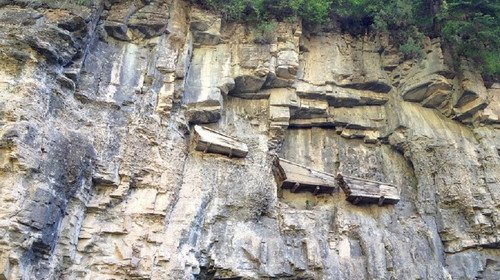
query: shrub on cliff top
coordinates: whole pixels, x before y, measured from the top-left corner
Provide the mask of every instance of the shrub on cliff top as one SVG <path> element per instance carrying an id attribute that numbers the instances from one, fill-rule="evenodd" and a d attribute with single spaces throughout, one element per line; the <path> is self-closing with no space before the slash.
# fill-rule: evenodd
<path id="1" fill-rule="evenodd" d="M 271 18 L 275 18 L 280 21 L 293 17 L 298 16 L 313 22 L 324 22 L 329 20 L 329 14 L 333 0 L 282 0 L 280 1 L 270 0 L 189 0 L 195 2 L 207 8 L 220 11 L 225 15 L 227 19 L 234 20 L 241 20 L 261 22 L 270 20 Z"/>
<path id="2" fill-rule="evenodd" d="M 496 0 L 478 0 L 474 1 L 454 0 L 448 0 L 443 7 L 443 11 L 439 14 L 439 18 L 443 21 L 442 32 L 443 37 L 448 44 L 460 55 L 464 55 L 474 59 L 485 75 L 491 78 L 500 78 L 500 1 Z"/>

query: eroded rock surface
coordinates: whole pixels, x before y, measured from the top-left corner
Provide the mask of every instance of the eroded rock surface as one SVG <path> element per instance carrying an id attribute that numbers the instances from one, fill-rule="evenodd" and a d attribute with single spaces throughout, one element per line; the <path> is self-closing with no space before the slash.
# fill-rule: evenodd
<path id="1" fill-rule="evenodd" d="M 356 37 L 336 31 L 307 30 L 298 22 L 279 23 L 270 38 L 260 39 L 248 24 L 230 22 L 181 0 L 128 1 L 117 0 L 91 6 L 39 4 L 20 1 L 0 5 L 0 239 L 0 279 L 415 279 L 499 279 L 500 213 L 500 84 L 486 85 L 468 60 L 451 61 L 437 39 L 426 39 L 424 60 L 404 61 L 386 36 L 371 34 Z M 294 193 L 277 188 L 272 169 L 275 155 L 332 174 L 340 173 L 400 185 L 401 199 L 397 205 L 351 205 L 339 190 L 331 194 Z M 193 126 L 201 123 L 248 145 L 248 155 L 242 159 L 195 150 Z"/>

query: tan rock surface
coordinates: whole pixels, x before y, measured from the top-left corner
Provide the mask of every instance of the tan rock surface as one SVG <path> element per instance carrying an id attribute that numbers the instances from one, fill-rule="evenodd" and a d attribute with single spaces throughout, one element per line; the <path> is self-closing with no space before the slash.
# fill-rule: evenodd
<path id="1" fill-rule="evenodd" d="M 426 40 L 426 57 L 420 61 L 403 61 L 386 36 L 372 34 L 356 37 L 334 31 L 314 33 L 297 22 L 279 23 L 271 37 L 258 41 L 249 24 L 227 21 L 182 0 L 113 1 L 91 7 L 68 5 L 62 9 L 49 5 L 0 5 L 0 279 L 328 279 L 499 279 L 500 219 L 500 105 L 498 83 L 486 87 L 477 71 L 465 60 L 454 69 L 444 55 L 438 39 Z M 332 194 L 295 193 L 277 187 L 272 168 L 275 155 L 319 171 L 385 182 L 401 187 L 401 200 L 395 205 L 353 206 L 338 189 Z M 193 124 L 199 123 L 245 143 L 249 150 L 245 158 L 234 158 L 195 150 Z"/>

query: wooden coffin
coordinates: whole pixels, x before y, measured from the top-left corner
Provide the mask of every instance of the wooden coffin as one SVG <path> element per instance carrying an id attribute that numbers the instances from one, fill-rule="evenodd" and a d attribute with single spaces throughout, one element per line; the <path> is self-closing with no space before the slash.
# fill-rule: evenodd
<path id="1" fill-rule="evenodd" d="M 280 158 L 276 158 L 275 163 L 275 176 L 279 187 L 292 190 L 290 192 L 302 192 L 306 191 L 311 192 L 315 195 L 325 193 L 333 193 L 335 189 L 336 183 L 334 175 L 310 169 L 311 168 Z"/>
<path id="2" fill-rule="evenodd" d="M 221 154 L 226 155 L 230 157 L 235 157 L 244 158 L 248 153 L 248 148 L 246 144 L 233 137 L 226 135 L 212 129 L 196 125 L 194 126 L 195 135 L 194 140 L 196 148 L 194 148 L 198 151 Z"/>
<path id="3" fill-rule="evenodd" d="M 336 178 L 339 185 L 347 196 L 346 200 L 350 201 L 353 205 L 360 204 L 365 204 L 376 203 L 380 206 L 387 204 L 396 204 L 400 199 L 399 188 L 395 185 L 348 176 L 338 174 Z"/>

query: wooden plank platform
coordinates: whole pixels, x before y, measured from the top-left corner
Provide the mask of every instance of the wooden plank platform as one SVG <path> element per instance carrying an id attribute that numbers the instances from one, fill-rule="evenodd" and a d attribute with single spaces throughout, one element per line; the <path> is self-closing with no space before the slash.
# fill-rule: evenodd
<path id="1" fill-rule="evenodd" d="M 215 153 L 229 156 L 230 157 L 236 157 L 243 158 L 247 156 L 248 152 L 248 148 L 246 144 L 235 138 L 224 134 L 209 128 L 203 127 L 196 124 L 194 128 L 195 134 L 194 140 L 196 146 L 195 150 L 204 152 Z"/>
<path id="2" fill-rule="evenodd" d="M 311 192 L 315 195 L 326 193 L 332 194 L 335 191 L 336 183 L 334 175 L 319 171 L 313 170 L 308 167 L 299 164 L 280 158 L 275 158 L 275 176 L 279 187 L 286 189 L 290 189 L 291 192 L 304 192 L 306 191 Z"/>
<path id="3" fill-rule="evenodd" d="M 395 204 L 399 202 L 400 198 L 400 192 L 398 187 L 394 185 L 381 182 L 375 181 L 338 174 L 336 177 L 337 182 L 347 196 L 346 200 L 350 201 L 353 205 L 362 204 L 377 204 L 380 206 L 387 204 Z"/>

